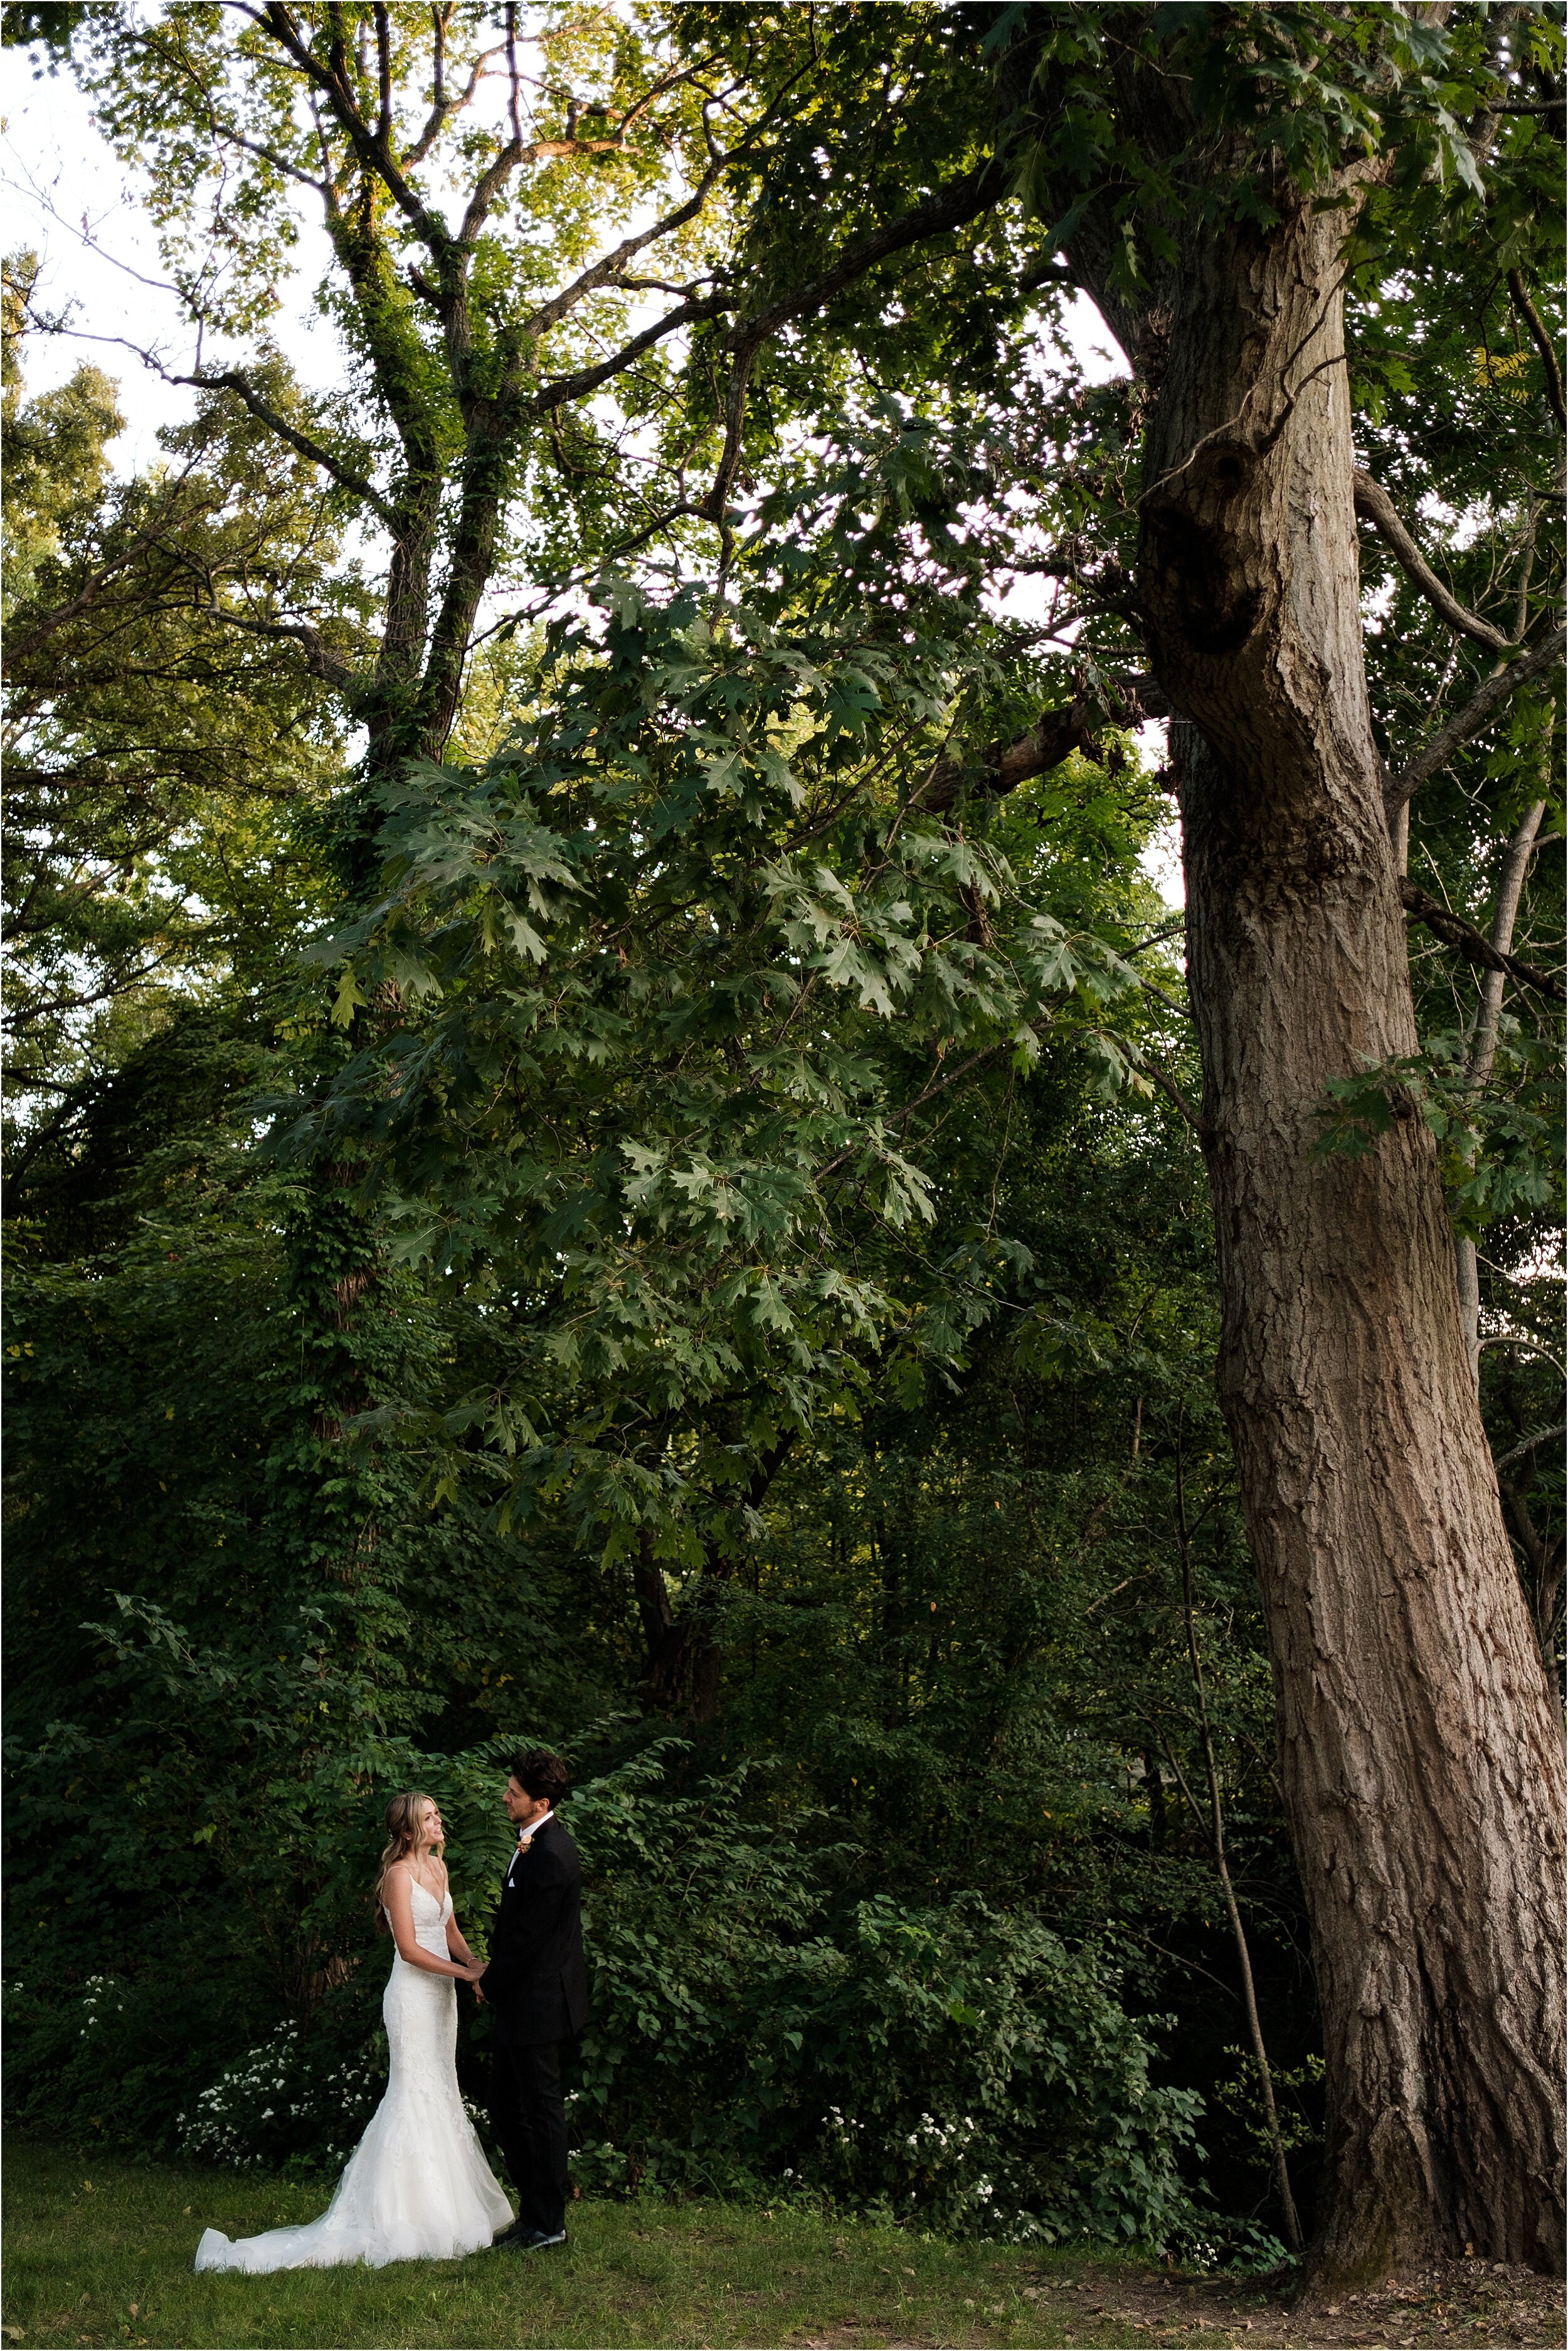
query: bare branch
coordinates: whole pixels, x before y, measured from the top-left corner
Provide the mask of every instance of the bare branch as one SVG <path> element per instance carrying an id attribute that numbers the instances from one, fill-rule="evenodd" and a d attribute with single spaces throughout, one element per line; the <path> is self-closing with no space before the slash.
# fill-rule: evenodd
<path id="1" fill-rule="evenodd" d="M 1167 1099 L 1201 1142 L 1211 1139 L 1215 1131 L 1211 1123 L 1196 1109 L 1168 1073 L 1141 1048 L 1138 1072 L 1148 1079 Z"/>
<path id="2" fill-rule="evenodd" d="M 1498 653 L 1511 650 L 1515 641 L 1461 605 L 1427 564 L 1417 543 L 1404 525 L 1390 496 L 1370 475 L 1358 468 L 1353 475 L 1355 511 L 1370 521 L 1393 551 L 1402 569 L 1421 594 L 1453 629 Z"/>
<path id="3" fill-rule="evenodd" d="M 1568 645 L 1568 628 L 1560 626 L 1551 636 L 1542 641 L 1509 667 L 1500 669 L 1483 682 L 1469 703 L 1449 723 L 1385 788 L 1384 805 L 1392 819 L 1417 789 L 1431 775 L 1438 771 L 1462 745 L 1481 729 L 1495 710 L 1521 687 L 1560 667 Z"/>
<path id="4" fill-rule="evenodd" d="M 1139 974 L 1138 980 L 1140 987 L 1161 1004 L 1176 1018 L 1187 1022 L 1191 1022 L 1192 1015 L 1189 1008 L 1179 1004 L 1155 983 Z"/>
<path id="5" fill-rule="evenodd" d="M 209 107 L 209 119 L 215 138 L 224 140 L 256 157 L 284 175 L 310 189 L 326 202 L 329 200 L 331 193 L 329 183 L 324 182 L 276 151 L 242 134 L 231 125 L 220 124 L 214 110 Z"/>
<path id="6" fill-rule="evenodd" d="M 1152 946 L 1164 943 L 1186 930 L 1186 916 L 1184 913 L 1165 925 L 1131 947 L 1122 951 L 1124 961 L 1145 952 Z"/>
<path id="7" fill-rule="evenodd" d="M 416 141 L 402 154 L 402 168 L 406 172 L 424 160 L 448 119 L 465 110 L 472 102 L 489 60 L 500 52 L 497 47 L 478 53 L 465 89 L 456 96 L 447 96 L 444 82 L 444 30 L 451 9 L 433 6 L 431 12 L 435 33 L 433 102 L 431 110 Z"/>
<path id="8" fill-rule="evenodd" d="M 292 640 L 304 648 L 309 673 L 341 693 L 352 709 L 369 690 L 368 681 L 327 649 L 318 630 L 308 623 L 267 622 L 235 612 L 214 601 L 193 608 L 204 615 L 246 632 L 275 640 Z"/>

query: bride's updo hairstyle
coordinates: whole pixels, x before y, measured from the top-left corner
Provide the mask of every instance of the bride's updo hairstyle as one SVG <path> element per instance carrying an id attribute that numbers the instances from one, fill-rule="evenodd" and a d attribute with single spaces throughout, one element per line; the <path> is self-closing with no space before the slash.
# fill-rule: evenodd
<path id="1" fill-rule="evenodd" d="M 423 1806 L 434 1800 L 423 1791 L 407 1791 L 395 1795 L 385 1807 L 384 1824 L 388 1840 L 383 1851 L 372 1897 L 378 1931 L 388 1931 L 384 1909 L 384 1888 L 388 1871 L 409 1856 L 419 1838 Z"/>

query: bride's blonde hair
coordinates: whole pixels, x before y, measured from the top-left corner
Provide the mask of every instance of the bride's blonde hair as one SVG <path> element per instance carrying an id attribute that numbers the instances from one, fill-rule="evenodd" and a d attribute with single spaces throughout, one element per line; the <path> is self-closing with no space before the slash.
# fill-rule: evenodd
<path id="1" fill-rule="evenodd" d="M 386 1876 L 392 1868 L 407 1858 L 420 1838 L 423 1806 L 434 1801 L 423 1791 L 407 1791 L 395 1795 L 385 1807 L 384 1824 L 388 1839 L 382 1854 L 372 1898 L 378 1929 L 388 1932 L 383 1904 Z"/>

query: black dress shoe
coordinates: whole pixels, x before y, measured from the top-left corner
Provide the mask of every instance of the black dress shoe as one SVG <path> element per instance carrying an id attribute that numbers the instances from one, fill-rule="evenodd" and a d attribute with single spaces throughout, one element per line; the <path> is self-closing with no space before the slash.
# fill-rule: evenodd
<path id="1" fill-rule="evenodd" d="M 517 2252 L 533 2252 L 561 2246 L 567 2242 L 567 2233 L 564 2228 L 558 2231 L 549 2232 L 534 2228 L 526 2229 L 513 2228 L 494 2242 Z"/>
<path id="2" fill-rule="evenodd" d="M 492 2239 L 492 2248 L 517 2244 L 538 2233 L 519 2218 L 513 2220 L 509 2225 Z"/>

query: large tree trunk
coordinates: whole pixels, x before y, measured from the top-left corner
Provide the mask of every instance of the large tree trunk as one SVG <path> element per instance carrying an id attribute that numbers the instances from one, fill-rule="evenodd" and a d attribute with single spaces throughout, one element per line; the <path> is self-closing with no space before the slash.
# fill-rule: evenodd
<path id="1" fill-rule="evenodd" d="M 1512 1562 L 1460 1331 L 1454 1259 L 1431 1137 L 1419 1116 L 1405 1116 L 1365 1157 L 1314 1156 L 1326 1079 L 1416 1049 L 1405 930 L 1370 728 L 1359 620 L 1350 414 L 1337 286 L 1344 216 L 1298 208 L 1279 229 L 1196 235 L 1179 267 L 1147 447 L 1140 582 L 1161 683 L 1184 722 L 1174 730 L 1184 819 L 1190 976 L 1200 1039 L 1224 1320 L 1220 1379 L 1265 1604 L 1278 1692 L 1283 1787 L 1311 1920 L 1326 2036 L 1331 2132 L 1315 2256 L 1320 2276 L 1369 2280 L 1439 2252 L 1556 2263 L 1563 2239 L 1562 1738 Z"/>

